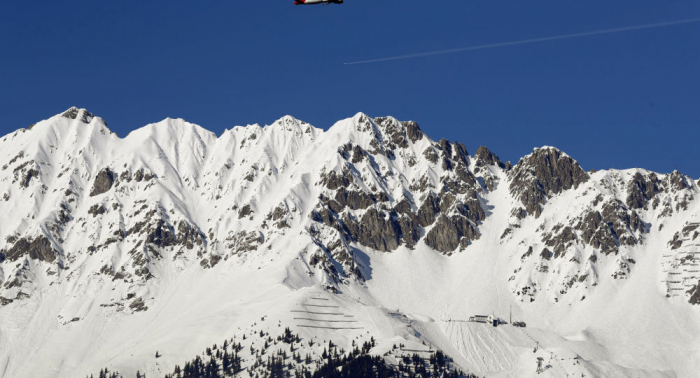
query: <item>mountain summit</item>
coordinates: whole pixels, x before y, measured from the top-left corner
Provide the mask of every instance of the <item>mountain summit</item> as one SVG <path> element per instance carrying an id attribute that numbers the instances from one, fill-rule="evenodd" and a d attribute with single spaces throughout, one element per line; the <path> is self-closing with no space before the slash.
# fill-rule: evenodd
<path id="1" fill-rule="evenodd" d="M 544 359 L 548 376 L 680 377 L 693 375 L 700 361 L 696 343 L 700 333 L 700 207 L 698 182 L 680 173 L 660 174 L 641 169 L 584 171 L 572 157 L 553 147 L 538 148 L 513 165 L 482 146 L 472 156 L 462 143 L 428 138 L 416 123 L 358 113 L 323 130 L 286 115 L 268 126 L 250 125 L 226 130 L 220 136 L 181 119 L 168 119 L 142 127 L 121 138 L 107 128 L 105 121 L 84 109 L 74 108 L 0 138 L 0 209 L 5 219 L 0 225 L 0 377 L 85 377 L 107 368 L 129 377 L 139 372 L 162 377 L 204 352 L 219 343 L 239 346 L 241 374 L 254 376 L 285 342 L 287 351 L 310 357 L 286 361 L 283 371 L 322 371 L 323 354 L 331 352 L 328 341 L 346 352 L 366 341 L 367 351 L 392 369 L 400 369 L 407 355 L 441 351 L 452 361 L 444 372 L 459 370 L 481 376 L 536 376 L 537 357 Z M 473 315 L 490 315 L 502 321 L 499 327 L 466 321 Z M 514 327 L 510 320 L 527 323 L 527 328 Z"/>

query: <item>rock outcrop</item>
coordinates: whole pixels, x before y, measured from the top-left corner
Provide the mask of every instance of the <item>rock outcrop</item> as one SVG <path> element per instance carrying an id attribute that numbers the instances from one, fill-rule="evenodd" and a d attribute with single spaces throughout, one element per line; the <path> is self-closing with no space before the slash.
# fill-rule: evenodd
<path id="1" fill-rule="evenodd" d="M 34 238 L 18 238 L 10 248 L 1 252 L 0 256 L 4 256 L 3 260 L 6 259 L 12 262 L 24 257 L 41 261 L 50 262 L 54 262 L 56 259 L 56 255 L 48 238 L 42 235 Z"/>
<path id="2" fill-rule="evenodd" d="M 105 193 L 111 189 L 115 179 L 115 175 L 109 168 L 105 168 L 99 171 L 94 181 L 90 194 L 91 197 Z"/>
<path id="3" fill-rule="evenodd" d="M 548 197 L 579 186 L 579 185 L 588 181 L 589 176 L 574 159 L 554 148 L 549 147 L 538 149 L 518 162 L 509 173 L 510 181 L 510 193 L 521 201 L 529 215 L 540 216 L 544 205 Z"/>

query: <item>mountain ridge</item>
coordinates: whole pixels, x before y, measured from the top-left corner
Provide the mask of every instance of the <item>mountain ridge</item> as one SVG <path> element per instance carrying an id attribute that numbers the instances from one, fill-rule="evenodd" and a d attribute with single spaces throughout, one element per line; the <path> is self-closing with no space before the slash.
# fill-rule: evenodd
<path id="1" fill-rule="evenodd" d="M 487 352 L 494 345 L 466 344 L 449 332 L 467 332 L 443 321 L 470 312 L 504 311 L 506 302 L 539 331 L 543 340 L 585 360 L 578 371 L 590 374 L 602 371 L 623 376 L 665 376 L 667 371 L 681 372 L 700 358 L 691 348 L 681 359 L 664 353 L 656 365 L 643 361 L 647 354 L 628 356 L 606 339 L 615 316 L 603 316 L 599 322 L 584 318 L 603 311 L 610 297 L 626 304 L 636 295 L 644 300 L 641 308 L 697 330 L 700 279 L 696 273 L 700 250 L 694 250 L 699 226 L 698 181 L 677 172 L 661 174 L 639 169 L 584 171 L 572 157 L 552 146 L 537 148 L 513 165 L 482 146 L 471 156 L 463 143 L 429 139 L 416 123 L 358 113 L 323 130 L 286 115 L 270 125 L 235 126 L 218 135 L 181 119 L 167 119 L 136 129 L 122 139 L 108 129 L 104 120 L 83 109 L 72 109 L 0 138 L 0 208 L 11 221 L 0 225 L 0 314 L 11 320 L 0 323 L 0 345 L 21 345 L 0 350 L 0 372 L 22 377 L 23 358 L 47 358 L 66 367 L 54 373 L 39 366 L 31 372 L 37 376 L 88 374 L 110 363 L 128 373 L 140 366 L 160 376 L 143 355 L 131 363 L 125 356 L 102 352 L 81 363 L 78 352 L 62 354 L 49 349 L 65 338 L 97 346 L 98 334 L 107 335 L 104 343 L 128 353 L 114 329 L 99 324 L 102 318 L 117 326 L 143 328 L 142 318 L 156 327 L 139 341 L 160 350 L 173 337 L 153 334 L 158 329 L 191 328 L 209 318 L 203 338 L 194 330 L 187 334 L 199 341 L 165 357 L 171 365 L 205 348 L 219 332 L 241 333 L 222 322 L 248 327 L 270 311 L 253 305 L 277 299 L 285 312 L 294 310 L 315 292 L 351 313 L 384 344 L 394 341 L 431 342 L 447 352 L 463 370 L 486 375 L 525 376 L 523 339 L 511 333 L 487 335 L 508 352 L 484 365 L 470 354 Z M 201 301 L 218 310 L 196 314 L 184 307 Z M 613 333 L 622 339 L 648 345 L 654 337 Z M 404 333 L 401 312 L 425 332 Z M 591 336 L 576 336 L 586 348 L 560 340 L 587 329 Z M 353 337 L 326 334 L 348 348 Z M 688 346 L 680 330 L 669 325 L 667 330 Z M 218 280 L 239 290 L 210 289 Z M 32 341 L 50 339 L 46 347 L 32 349 Z M 596 347 L 619 351 L 607 358 Z M 244 316 L 236 310 L 240 303 L 252 312 Z M 278 311 L 278 321 L 295 322 Z M 305 329 L 304 338 L 320 335 Z M 464 295 L 468 287 L 481 294 Z M 27 316 L 31 308 L 42 315 Z M 173 309 L 191 315 L 178 317 Z"/>

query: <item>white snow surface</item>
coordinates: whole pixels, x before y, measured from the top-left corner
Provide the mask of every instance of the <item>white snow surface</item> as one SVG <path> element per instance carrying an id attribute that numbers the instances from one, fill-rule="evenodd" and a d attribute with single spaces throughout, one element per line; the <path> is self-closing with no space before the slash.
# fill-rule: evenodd
<path id="1" fill-rule="evenodd" d="M 651 174 L 643 169 L 597 171 L 583 185 L 549 197 L 540 217 L 513 218 L 512 210 L 520 205 L 510 192 L 508 171 L 493 164 L 478 169 L 474 155 L 469 168 L 481 183 L 478 198 L 488 216 L 478 227 L 481 236 L 463 249 L 446 255 L 433 250 L 421 239 L 415 247 L 382 252 L 348 241 L 365 280 L 348 273 L 336 260 L 339 280 L 311 261 L 321 242 L 337 239 L 337 230 L 318 226 L 312 215 L 326 189 L 322 183 L 324 174 L 352 169 L 355 189 L 386 193 L 391 207 L 403 198 L 411 198 L 418 208 L 425 197 L 408 187 L 426 177 L 438 189 L 446 169 L 425 159 L 424 152 L 437 144 L 426 136 L 391 154 L 372 153 L 372 158 L 351 165 L 341 152 L 348 143 L 370 152 L 385 149 L 391 144 L 391 128 L 401 128 L 398 120 L 379 121 L 360 113 L 323 131 L 287 115 L 268 126 L 250 125 L 226 130 L 220 136 L 181 119 L 168 119 L 141 128 L 120 139 L 101 119 L 80 108 L 75 119 L 58 115 L 0 138 L 0 213 L 0 249 L 7 254 L 19 238 L 47 237 L 55 254 L 54 262 L 23 256 L 18 259 L 0 258 L 0 297 L 12 301 L 0 306 L 0 377 L 85 377 L 105 367 L 131 378 L 139 370 L 150 378 L 162 376 L 217 342 L 265 329 L 275 336 L 288 326 L 303 337 L 321 342 L 300 352 L 320 355 L 324 339 L 350 350 L 351 343 L 375 338 L 379 343 L 372 353 L 383 354 L 396 345 L 442 349 L 464 371 L 487 377 L 700 377 L 700 306 L 689 304 L 687 291 L 699 275 L 677 265 L 678 253 L 695 251 L 689 238 L 678 251 L 668 244 L 686 225 L 700 221 L 697 182 L 688 178 L 689 189 L 658 195 L 665 207 L 638 209 L 648 229 L 637 245 L 621 246 L 619 253 L 606 255 L 584 243 L 570 248 L 564 258 L 550 260 L 545 273 L 538 255 L 544 246 L 543 234 L 596 206 L 595 197 L 625 201 L 626 189 L 635 173 Z M 159 221 L 171 226 L 161 228 L 175 234 L 181 225 L 202 236 L 191 248 L 182 243 L 149 250 L 141 229 Z M 303 325 L 333 325 L 316 315 L 300 316 L 323 300 L 353 326 L 342 330 L 299 327 Z M 468 317 L 479 314 L 528 323 L 525 328 L 467 322 Z M 109 167 L 117 180 L 108 191 L 90 197 L 96 176 Z M 562 284 L 581 271 L 589 274 L 561 294 Z M 684 290 L 674 290 L 668 272 L 679 272 Z M 543 357 L 548 367 L 541 375 L 535 372 L 537 357 Z M 534 296 L 518 295 L 521 286 L 536 286 Z M 612 277 L 631 258 L 624 279 Z M 688 199 L 686 209 L 675 206 L 684 198 Z M 535 251 L 531 257 L 522 256 L 531 245 Z M 483 182 L 490 179 L 496 184 L 489 190 Z M 150 178 L 136 181 L 137 171 Z M 138 299 L 148 308 L 138 312 Z M 281 220 L 271 217 L 280 208 Z M 656 174 L 662 182 L 671 175 Z M 283 219 L 287 226 L 274 226 Z"/>

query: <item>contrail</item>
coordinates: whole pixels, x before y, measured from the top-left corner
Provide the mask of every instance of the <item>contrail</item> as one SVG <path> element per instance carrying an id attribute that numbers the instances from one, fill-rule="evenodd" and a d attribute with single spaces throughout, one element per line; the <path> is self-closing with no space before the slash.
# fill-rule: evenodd
<path id="1" fill-rule="evenodd" d="M 532 43 L 544 42 L 548 41 L 589 36 L 603 34 L 613 33 L 643 29 L 700 22 L 700 18 L 694 18 L 688 19 L 658 23 L 618 28 L 555 36 L 515 41 L 474 46 L 411 54 L 367 60 L 342 63 L 345 65 L 351 65 L 371 63 L 399 60 L 430 56 L 447 54 L 484 49 Z"/>

